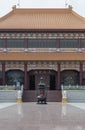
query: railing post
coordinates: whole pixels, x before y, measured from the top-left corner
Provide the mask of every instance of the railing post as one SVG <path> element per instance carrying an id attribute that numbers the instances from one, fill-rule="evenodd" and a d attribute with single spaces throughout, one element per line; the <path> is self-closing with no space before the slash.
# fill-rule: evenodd
<path id="1" fill-rule="evenodd" d="M 56 85 L 59 87 L 57 87 L 59 91 L 61 89 L 60 78 L 60 72 L 61 66 L 60 68 L 60 63 L 56 64 L 58 65 L 58 84 Z"/>
<path id="2" fill-rule="evenodd" d="M 24 75 L 25 73 L 24 78 L 24 89 L 27 89 L 28 85 L 27 80 L 27 62 L 25 62 L 24 65 Z"/>
<path id="3" fill-rule="evenodd" d="M 6 85 L 5 72 L 5 62 L 3 62 L 2 65 L 2 85 Z"/>
<path id="4" fill-rule="evenodd" d="M 79 85 L 81 86 L 82 84 L 83 72 L 83 66 L 81 62 L 80 64 L 80 81 Z"/>

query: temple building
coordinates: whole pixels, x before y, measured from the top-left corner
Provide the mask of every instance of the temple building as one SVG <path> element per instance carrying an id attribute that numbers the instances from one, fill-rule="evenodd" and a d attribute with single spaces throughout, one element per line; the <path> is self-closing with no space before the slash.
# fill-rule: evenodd
<path id="1" fill-rule="evenodd" d="M 72 8 L 70 5 L 68 8 L 48 9 L 32 9 L 16 8 L 16 6 L 14 6 L 11 12 L 10 12 L 6 15 L 0 18 L 0 85 L 15 85 L 17 82 L 24 86 L 24 94 L 23 101 L 32 101 L 36 100 L 34 98 L 36 94 L 37 84 L 39 83 L 40 77 L 43 77 L 44 81 L 48 88 L 48 101 L 61 101 L 61 85 L 85 85 L 85 18 L 82 17 L 72 10 Z M 27 95 L 29 99 L 26 99 Z"/>

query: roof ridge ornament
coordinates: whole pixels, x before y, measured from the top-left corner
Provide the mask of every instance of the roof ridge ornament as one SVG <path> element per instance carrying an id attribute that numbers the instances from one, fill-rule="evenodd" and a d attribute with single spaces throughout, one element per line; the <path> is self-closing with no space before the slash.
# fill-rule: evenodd
<path id="1" fill-rule="evenodd" d="M 20 0 L 18 0 L 17 6 L 20 7 Z"/>
<path id="2" fill-rule="evenodd" d="M 70 5 L 68 6 L 69 10 L 72 10 L 73 6 L 72 8 L 72 5 Z"/>
<path id="3" fill-rule="evenodd" d="M 16 5 L 13 5 L 12 9 L 15 10 L 16 9 Z"/>
<path id="4" fill-rule="evenodd" d="M 69 6 L 68 5 L 68 4 L 67 0 L 65 0 L 65 7 Z"/>

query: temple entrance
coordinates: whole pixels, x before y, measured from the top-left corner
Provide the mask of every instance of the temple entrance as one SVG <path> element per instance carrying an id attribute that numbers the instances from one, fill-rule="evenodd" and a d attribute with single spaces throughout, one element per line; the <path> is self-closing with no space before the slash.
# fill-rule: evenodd
<path id="1" fill-rule="evenodd" d="M 44 69 L 40 70 L 36 69 L 37 70 L 30 70 L 28 73 L 28 86 L 27 90 L 24 91 L 23 98 L 23 102 L 27 102 L 29 101 L 33 102 L 37 101 L 36 99 L 37 91 L 41 76 L 43 79 L 44 84 L 48 87 L 46 91 L 47 93 L 47 102 L 57 102 L 55 101 L 61 102 L 62 98 L 62 93 L 61 91 L 57 89 L 57 78 L 58 74 L 57 76 L 57 71 L 51 70 L 42 70 Z"/>
<path id="2" fill-rule="evenodd" d="M 29 82 L 28 80 L 29 84 L 29 89 L 32 90 L 36 90 L 37 88 L 37 86 L 39 82 L 41 77 L 43 77 L 43 80 L 46 85 L 47 86 L 49 90 L 56 90 L 56 85 L 57 81 L 56 83 L 57 77 L 56 79 L 57 75 L 56 77 L 57 73 L 57 72 L 53 70 L 30 70 L 32 71 L 28 72 Z"/>

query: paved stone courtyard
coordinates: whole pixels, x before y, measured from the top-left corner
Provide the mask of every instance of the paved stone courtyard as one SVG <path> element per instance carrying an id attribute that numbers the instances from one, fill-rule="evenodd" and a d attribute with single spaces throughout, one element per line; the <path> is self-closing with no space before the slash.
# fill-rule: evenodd
<path id="1" fill-rule="evenodd" d="M 27 103 L 0 103 L 0 130 L 85 130 L 85 103 L 70 103 L 64 104 L 56 102 L 48 102 L 48 104 L 46 105 L 43 104 L 39 105 L 34 102 L 35 103 L 29 102 Z"/>

